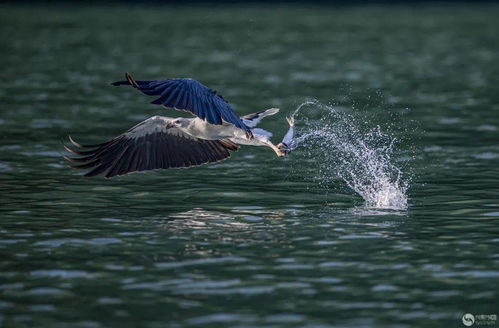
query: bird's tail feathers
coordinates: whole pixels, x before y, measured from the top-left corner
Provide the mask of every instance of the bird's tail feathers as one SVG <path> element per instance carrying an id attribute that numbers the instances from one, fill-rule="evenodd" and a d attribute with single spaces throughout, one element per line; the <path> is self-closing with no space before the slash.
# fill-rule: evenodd
<path id="1" fill-rule="evenodd" d="M 267 137 L 269 139 L 273 136 L 272 132 L 259 128 L 255 128 L 251 130 L 253 131 L 253 133 L 258 135 Z"/>
<path id="2" fill-rule="evenodd" d="M 266 110 L 246 115 L 240 118 L 243 120 L 243 121 L 245 125 L 252 128 L 257 126 L 264 117 L 277 114 L 279 112 L 279 108 L 271 108 Z"/>
<path id="3" fill-rule="evenodd" d="M 268 109 L 264 111 L 263 110 L 262 117 L 278 114 L 277 113 L 281 110 L 278 108 L 271 108 L 269 109 Z"/>

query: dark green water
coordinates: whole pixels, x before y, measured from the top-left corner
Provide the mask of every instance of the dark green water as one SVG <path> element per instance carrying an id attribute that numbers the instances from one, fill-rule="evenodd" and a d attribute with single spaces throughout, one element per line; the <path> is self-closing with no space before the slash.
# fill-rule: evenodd
<path id="1" fill-rule="evenodd" d="M 462 314 L 499 314 L 499 37 L 499 6 L 303 8 L 271 7 L 192 7 L 128 8 L 124 7 L 54 8 L 0 6 L 0 327 L 406 327 L 463 327 Z M 148 104 L 149 99 L 131 90 L 108 86 L 126 71 L 134 72 L 137 78 L 193 77 L 221 92 L 241 115 L 274 106 L 282 108 L 280 116 L 268 118 L 262 125 L 275 133 L 277 142 L 285 131 L 284 115 L 311 98 L 353 115 L 345 126 L 367 131 L 380 124 L 384 134 L 400 139 L 388 161 L 401 169 L 409 208 L 396 210 L 365 208 L 365 200 L 336 175 L 334 164 L 339 155 L 328 148 L 303 148 L 280 160 L 271 150 L 245 147 L 226 162 L 185 170 L 168 170 L 113 179 L 86 179 L 63 163 L 61 140 L 70 133 L 83 142 L 100 142 L 115 136 L 145 118 L 156 114 L 176 115 Z M 308 118 L 325 126 L 345 128 L 315 105 Z"/>

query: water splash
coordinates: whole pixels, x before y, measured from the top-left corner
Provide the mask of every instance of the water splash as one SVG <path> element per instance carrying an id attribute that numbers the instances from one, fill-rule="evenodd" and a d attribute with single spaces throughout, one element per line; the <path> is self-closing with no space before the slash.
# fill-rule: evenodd
<path id="1" fill-rule="evenodd" d="M 312 159 L 316 166 L 316 178 L 321 186 L 328 188 L 334 180 L 341 179 L 354 191 L 364 199 L 366 207 L 377 208 L 403 210 L 407 208 L 407 194 L 408 183 L 401 171 L 394 163 L 394 149 L 397 139 L 389 136 L 383 132 L 380 126 L 370 126 L 369 122 L 360 120 L 353 115 L 316 102 L 308 102 L 299 106 L 300 109 L 305 105 L 321 115 L 318 119 L 303 118 L 297 133 L 296 144 L 307 151 L 302 152 L 308 159 Z"/>

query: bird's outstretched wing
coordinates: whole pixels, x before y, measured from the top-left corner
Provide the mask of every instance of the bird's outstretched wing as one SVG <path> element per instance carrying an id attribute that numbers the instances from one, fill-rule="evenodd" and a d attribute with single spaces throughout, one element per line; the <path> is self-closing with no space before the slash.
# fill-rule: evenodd
<path id="1" fill-rule="evenodd" d="M 196 80 L 184 78 L 178 79 L 155 80 L 149 81 L 137 81 L 133 79 L 129 73 L 125 73 L 126 81 L 118 81 L 111 84 L 116 86 L 123 85 L 131 85 L 146 94 L 152 96 L 160 96 L 151 103 L 177 109 L 188 111 L 200 118 L 212 124 L 221 125 L 224 121 L 244 130 L 250 138 L 252 135 L 249 127 L 245 125 L 227 101 L 223 97 Z"/>
<path id="2" fill-rule="evenodd" d="M 73 157 L 63 156 L 66 160 L 79 164 L 72 167 L 80 169 L 92 169 L 84 176 L 94 176 L 106 172 L 106 178 L 136 172 L 172 168 L 185 168 L 222 160 L 231 156 L 229 150 L 236 151 L 240 146 L 226 139 L 216 140 L 209 140 L 199 139 L 187 134 L 175 126 L 170 118 L 158 116 L 154 116 L 136 125 L 126 132 L 102 144 L 90 145 L 82 145 L 69 138 L 74 149 L 64 145 L 66 151 L 79 156 Z"/>

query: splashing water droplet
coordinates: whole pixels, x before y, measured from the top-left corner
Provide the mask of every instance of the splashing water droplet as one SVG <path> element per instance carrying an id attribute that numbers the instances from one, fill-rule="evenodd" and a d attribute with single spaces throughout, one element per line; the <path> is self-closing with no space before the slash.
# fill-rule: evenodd
<path id="1" fill-rule="evenodd" d="M 349 187 L 363 198 L 367 207 L 388 209 L 403 210 L 407 208 L 407 196 L 408 182 L 403 178 L 401 170 L 394 163 L 394 146 L 397 140 L 384 133 L 379 126 L 369 127 L 369 123 L 361 121 L 351 114 L 337 111 L 333 108 L 316 102 L 312 103 L 306 102 L 315 109 L 319 109 L 321 117 L 315 120 L 303 118 L 297 133 L 296 144 L 308 150 L 303 155 L 313 159 L 317 166 L 316 177 L 319 183 L 323 187 L 329 188 L 333 181 L 339 178 Z M 299 108 L 303 107 L 303 103 Z"/>

